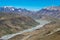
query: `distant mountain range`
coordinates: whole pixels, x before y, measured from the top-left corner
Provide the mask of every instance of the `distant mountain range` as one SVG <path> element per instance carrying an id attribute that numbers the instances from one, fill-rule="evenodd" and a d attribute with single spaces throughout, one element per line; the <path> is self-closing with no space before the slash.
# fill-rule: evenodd
<path id="1" fill-rule="evenodd" d="M 22 15 L 29 16 L 33 18 L 41 18 L 47 16 L 56 18 L 60 18 L 60 6 L 54 6 L 43 8 L 40 10 L 36 11 L 32 11 L 25 9 L 12 7 L 3 6 L 5 7 L 0 7 L 0 12 L 12 13 L 16 13 Z"/>
<path id="2" fill-rule="evenodd" d="M 18 8 L 6 6 L 3 7 L 0 7 L 0 12 L 6 12 L 10 13 L 8 12 L 13 13 L 11 12 L 16 13 L 27 13 L 25 12 L 30 13 L 30 11 L 26 9 Z"/>
<path id="3" fill-rule="evenodd" d="M 39 16 L 41 15 L 48 16 L 56 18 L 60 18 L 60 6 L 54 6 L 50 7 L 44 8 L 40 10 L 35 14 Z"/>

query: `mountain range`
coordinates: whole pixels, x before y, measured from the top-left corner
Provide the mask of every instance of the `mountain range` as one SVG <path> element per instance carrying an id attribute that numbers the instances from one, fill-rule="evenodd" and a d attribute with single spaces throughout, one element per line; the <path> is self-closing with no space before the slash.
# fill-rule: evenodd
<path id="1" fill-rule="evenodd" d="M 32 15 L 32 11 L 30 11 L 26 9 L 18 8 L 6 6 L 2 7 L 0 7 L 0 12 L 11 13 L 13 13 L 23 15 Z"/>
<path id="2" fill-rule="evenodd" d="M 47 19 L 45 20 L 49 19 L 47 20 L 53 20 L 51 22 L 45 25 L 39 29 L 29 32 L 24 33 L 20 35 L 15 36 L 12 38 L 8 40 L 22 40 L 20 39 L 25 40 L 59 40 L 60 38 L 60 19 L 59 21 L 60 17 L 60 6 L 54 6 L 43 8 L 37 11 L 32 11 L 25 9 L 12 7 L 7 6 L 9 7 L 5 6 L 4 7 L 0 7 L 0 38 L 5 35 L 10 34 L 16 33 L 24 30 L 29 29 L 33 27 L 34 27 L 39 24 L 39 23 L 34 20 L 38 19 L 36 20 L 41 19 Z M 43 21 L 43 23 L 44 23 L 44 22 Z M 40 23 L 40 25 L 41 25 L 41 24 Z M 52 33 L 52 34 L 51 35 L 51 33 Z"/>
<path id="3" fill-rule="evenodd" d="M 60 6 L 54 6 L 43 8 L 37 11 L 32 11 L 25 9 L 12 7 L 6 6 L 2 7 L 0 7 L 0 12 L 10 13 L 14 13 L 26 16 L 29 16 L 33 18 L 42 18 L 48 16 L 49 17 L 60 18 Z"/>
<path id="4" fill-rule="evenodd" d="M 50 7 L 47 7 L 42 9 L 37 12 L 38 16 L 42 15 L 52 17 L 56 18 L 60 18 L 60 6 L 54 6 Z"/>

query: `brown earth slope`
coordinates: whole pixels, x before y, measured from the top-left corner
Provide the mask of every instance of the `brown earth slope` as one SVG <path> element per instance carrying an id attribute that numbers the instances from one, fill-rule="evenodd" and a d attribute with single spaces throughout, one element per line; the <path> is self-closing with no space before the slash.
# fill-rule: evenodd
<path id="1" fill-rule="evenodd" d="M 0 37 L 3 35 L 15 33 L 19 31 L 33 27 L 37 25 L 39 23 L 35 22 L 36 21 L 31 18 L 26 16 L 22 16 L 17 14 L 10 14 L 4 13 L 0 13 Z"/>
<path id="2" fill-rule="evenodd" d="M 18 35 L 8 40 L 60 40 L 60 22 L 52 22 L 50 23 L 45 25 L 41 28 L 32 32 L 26 33 L 24 33 L 20 35 Z M 21 39 L 21 37 L 22 37 L 22 38 Z"/>

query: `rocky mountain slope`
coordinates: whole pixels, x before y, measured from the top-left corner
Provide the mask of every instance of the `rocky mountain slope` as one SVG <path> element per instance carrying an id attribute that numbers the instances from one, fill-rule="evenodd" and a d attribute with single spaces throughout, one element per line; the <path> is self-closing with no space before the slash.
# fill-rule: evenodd
<path id="1" fill-rule="evenodd" d="M 36 21 L 29 17 L 25 16 L 18 15 L 14 14 L 2 13 L 0 13 L 0 37 L 3 35 L 15 33 L 20 31 L 23 30 L 36 26 L 38 23 Z"/>

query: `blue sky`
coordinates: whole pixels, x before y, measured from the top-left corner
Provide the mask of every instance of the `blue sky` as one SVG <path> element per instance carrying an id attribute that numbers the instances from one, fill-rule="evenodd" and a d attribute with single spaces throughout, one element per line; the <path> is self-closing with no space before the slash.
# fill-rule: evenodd
<path id="1" fill-rule="evenodd" d="M 23 8 L 24 8 L 32 10 L 38 10 L 44 7 L 53 6 L 59 6 L 60 4 L 60 0 L 0 0 L 0 6 L 12 6 L 20 8 L 18 7 Z"/>

